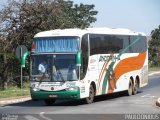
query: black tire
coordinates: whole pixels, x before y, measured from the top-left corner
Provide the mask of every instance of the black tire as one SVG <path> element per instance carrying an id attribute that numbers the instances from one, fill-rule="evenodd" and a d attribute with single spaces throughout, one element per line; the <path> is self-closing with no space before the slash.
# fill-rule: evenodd
<path id="1" fill-rule="evenodd" d="M 156 102 L 156 106 L 160 107 L 160 98 L 158 98 Z"/>
<path id="2" fill-rule="evenodd" d="M 126 94 L 127 96 L 131 96 L 133 92 L 133 84 L 131 80 L 129 81 L 128 90 L 127 89 Z"/>
<path id="3" fill-rule="evenodd" d="M 89 92 L 89 97 L 85 98 L 85 102 L 86 104 L 90 104 L 93 103 L 95 94 L 95 89 L 94 91 L 93 85 L 90 85 Z"/>
<path id="4" fill-rule="evenodd" d="M 45 99 L 44 101 L 47 106 L 51 106 L 54 105 L 54 104 L 56 100 L 54 99 Z"/>
<path id="5" fill-rule="evenodd" d="M 138 88 L 139 88 L 138 81 L 136 79 L 133 87 L 132 95 L 133 93 L 133 95 L 137 94 Z"/>

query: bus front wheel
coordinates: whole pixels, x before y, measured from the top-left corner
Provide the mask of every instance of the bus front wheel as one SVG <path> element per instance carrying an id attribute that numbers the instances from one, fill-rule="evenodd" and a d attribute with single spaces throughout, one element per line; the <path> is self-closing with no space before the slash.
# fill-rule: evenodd
<path id="1" fill-rule="evenodd" d="M 44 101 L 47 106 L 51 106 L 55 103 L 55 99 L 45 99 Z"/>
<path id="2" fill-rule="evenodd" d="M 90 104 L 94 101 L 95 91 L 93 85 L 91 83 L 89 90 L 89 97 L 85 98 L 85 103 Z"/>

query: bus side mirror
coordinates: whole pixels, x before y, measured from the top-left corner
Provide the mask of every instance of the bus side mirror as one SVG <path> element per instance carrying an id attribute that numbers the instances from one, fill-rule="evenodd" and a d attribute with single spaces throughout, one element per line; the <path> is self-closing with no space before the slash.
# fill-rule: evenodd
<path id="1" fill-rule="evenodd" d="M 26 61 L 27 56 L 29 56 L 29 52 L 28 51 L 24 53 L 21 59 L 21 66 L 24 67 L 25 67 Z"/>
<path id="2" fill-rule="evenodd" d="M 81 66 L 81 53 L 82 55 L 81 51 L 78 51 L 76 55 L 76 66 Z"/>

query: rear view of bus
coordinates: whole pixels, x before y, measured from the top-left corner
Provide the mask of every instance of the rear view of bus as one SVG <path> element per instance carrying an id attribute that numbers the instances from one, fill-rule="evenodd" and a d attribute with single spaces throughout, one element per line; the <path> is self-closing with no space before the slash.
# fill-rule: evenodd
<path id="1" fill-rule="evenodd" d="M 148 67 L 148 63 L 147 42 L 146 38 L 144 34 L 137 33 L 124 29 L 95 28 L 89 28 L 84 30 L 78 29 L 72 29 L 54 30 L 41 32 L 35 35 L 32 46 L 31 56 L 30 71 L 31 71 L 30 76 L 31 89 L 30 90 L 32 99 L 40 99 L 44 100 L 47 105 L 52 105 L 56 100 L 61 99 L 71 99 L 75 100 L 82 99 L 87 103 L 92 103 L 94 99 L 94 96 L 117 92 L 124 91 L 129 95 L 136 94 L 139 87 L 147 86 L 148 80 L 147 76 Z"/>

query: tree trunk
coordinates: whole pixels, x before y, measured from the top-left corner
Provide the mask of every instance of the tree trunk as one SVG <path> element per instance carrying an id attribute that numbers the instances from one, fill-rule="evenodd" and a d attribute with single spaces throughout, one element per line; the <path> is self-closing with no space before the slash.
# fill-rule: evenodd
<path id="1" fill-rule="evenodd" d="M 7 72 L 8 74 L 7 70 L 8 72 L 8 66 L 5 68 L 3 69 L 5 69 L 3 73 L 2 72 L 2 77 L 1 77 L 3 81 L 2 84 L 3 91 L 4 89 L 5 91 L 8 87 L 7 84 L 8 86 L 7 82 L 8 84 L 8 79 Z"/>
<path id="2" fill-rule="evenodd" d="M 7 82 L 5 80 L 2 84 L 3 89 L 2 87 L 3 90 L 7 90 L 8 86 Z"/>
<path id="3" fill-rule="evenodd" d="M 4 60 L 3 65 L 4 63 L 3 68 L 3 70 L 1 74 L 0 74 L 2 81 L 2 89 L 5 90 L 6 90 L 8 86 L 7 87 L 8 83 L 7 85 L 8 81 L 8 71 L 9 65 L 7 63 L 6 55 L 4 55 Z"/>

